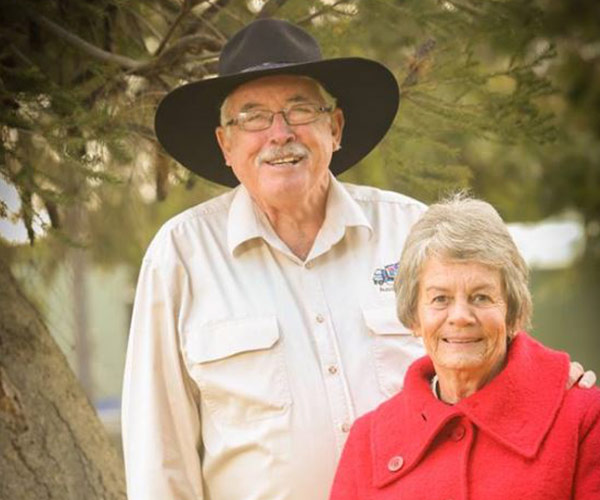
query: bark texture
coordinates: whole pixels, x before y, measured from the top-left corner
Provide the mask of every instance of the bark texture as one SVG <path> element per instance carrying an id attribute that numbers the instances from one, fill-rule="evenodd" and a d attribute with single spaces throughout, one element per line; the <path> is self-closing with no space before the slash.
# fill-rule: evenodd
<path id="1" fill-rule="evenodd" d="M 70 369 L 64 356 L 50 335 L 38 312 L 22 293 L 5 263 L 0 260 L 0 499 L 12 500 L 27 499 L 43 500 L 50 499 L 71 500 L 126 499 L 122 461 L 110 442 L 106 432 Z"/>

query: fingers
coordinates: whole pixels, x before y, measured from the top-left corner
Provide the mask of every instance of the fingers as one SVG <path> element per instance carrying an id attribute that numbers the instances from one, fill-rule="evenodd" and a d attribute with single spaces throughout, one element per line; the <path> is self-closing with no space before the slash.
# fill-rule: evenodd
<path id="1" fill-rule="evenodd" d="M 584 371 L 583 366 L 578 362 L 574 361 L 570 363 L 568 382 L 567 380 L 567 389 L 569 389 L 575 385 L 583 375 Z"/>
<path id="2" fill-rule="evenodd" d="M 590 388 L 594 386 L 597 380 L 597 378 L 595 372 L 588 370 L 582 376 L 579 380 L 578 382 L 578 386 L 582 388 Z"/>

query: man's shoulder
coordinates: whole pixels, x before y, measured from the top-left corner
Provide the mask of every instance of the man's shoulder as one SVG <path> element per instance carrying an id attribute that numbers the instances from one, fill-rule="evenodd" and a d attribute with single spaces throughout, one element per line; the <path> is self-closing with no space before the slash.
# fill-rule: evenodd
<path id="1" fill-rule="evenodd" d="M 164 223 L 157 232 L 149 245 L 146 256 L 149 257 L 154 254 L 158 256 L 168 254 L 169 249 L 182 248 L 187 246 L 193 241 L 197 240 L 206 229 L 214 235 L 215 229 L 221 227 L 221 231 L 225 234 L 227 219 L 234 191 L 232 190 L 200 203 L 185 210 L 173 216 Z"/>
<path id="2" fill-rule="evenodd" d="M 404 208 L 409 208 L 417 210 L 421 212 L 427 208 L 425 204 L 413 198 L 403 194 L 370 186 L 347 183 L 342 183 L 342 185 L 356 202 L 370 204 L 386 204 L 395 205 Z"/>
<path id="3" fill-rule="evenodd" d="M 218 218 L 228 213 L 233 197 L 235 190 L 231 190 L 189 208 L 175 215 L 166 221 L 161 228 L 161 231 L 172 231 L 182 226 L 190 223 L 206 221 L 207 222 L 214 218 Z"/>

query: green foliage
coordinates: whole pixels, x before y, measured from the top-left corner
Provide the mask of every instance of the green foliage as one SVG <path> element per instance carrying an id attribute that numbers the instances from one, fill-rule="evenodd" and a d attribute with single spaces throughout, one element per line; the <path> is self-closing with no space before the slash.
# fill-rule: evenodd
<path id="1" fill-rule="evenodd" d="M 0 29 L 0 119 L 4 136 L 0 144 L 0 174 L 18 187 L 24 201 L 20 215 L 24 221 L 56 204 L 64 222 L 69 211 L 84 207 L 89 220 L 76 228 L 61 223 L 55 228 L 71 239 L 107 249 L 106 262 L 141 252 L 118 252 L 122 234 L 132 234 L 143 212 L 170 190 L 178 197 L 168 196 L 169 214 L 213 194 L 212 187 L 201 181 L 186 192 L 189 176 L 160 154 L 152 129 L 154 107 L 167 90 L 184 81 L 196 80 L 216 71 L 216 56 L 226 37 L 264 12 L 301 23 L 319 39 L 326 57 L 358 56 L 376 58 L 390 67 L 401 84 L 401 106 L 394 126 L 379 148 L 343 178 L 397 190 L 429 202 L 451 189 L 471 187 L 476 194 L 494 202 L 508 219 L 536 219 L 570 208 L 582 211 L 588 224 L 599 224 L 599 202 L 600 87 L 598 65 L 598 4 L 593 0 L 580 0 L 576 10 L 570 3 L 541 0 L 350 0 L 331 2 L 297 0 L 252 2 L 243 0 L 209 2 L 164 0 L 136 1 L 107 0 L 42 3 L 0 0 L 0 14 L 6 21 Z M 139 214 L 136 218 L 121 217 L 120 224 L 106 225 L 110 211 Z"/>
<path id="2" fill-rule="evenodd" d="M 600 233 L 600 3 L 596 0 L 340 0 L 325 3 L 320 0 L 211 0 L 50 0 L 45 2 L 0 0 L 0 176 L 18 189 L 22 207 L 14 214 L 0 198 L 0 218 L 21 219 L 33 240 L 35 221 L 46 220 L 47 234 L 34 248 L 1 248 L 3 258 L 34 260 L 44 275 L 50 275 L 71 246 L 85 248 L 96 264 L 111 265 L 125 262 L 135 269 L 151 237 L 166 218 L 222 191 L 217 187 L 194 177 L 165 156 L 153 136 L 153 114 L 160 99 L 172 87 L 216 73 L 216 58 L 226 38 L 262 13 L 300 23 L 320 40 L 325 57 L 370 57 L 381 61 L 393 71 L 401 85 L 401 106 L 394 125 L 382 144 L 342 179 L 392 189 L 431 203 L 449 190 L 471 188 L 474 194 L 493 203 L 507 220 L 536 220 L 573 209 L 585 220 L 587 241 L 581 261 L 569 271 L 535 275 L 536 329 L 550 344 L 567 348 L 589 367 L 595 364 L 586 354 L 598 345 L 589 338 L 599 321 Z M 573 330 L 584 332 L 578 341 L 583 350 L 560 343 Z M 569 323 L 575 308 L 578 323 Z M 252 3 L 264 11 L 249 8 Z"/>

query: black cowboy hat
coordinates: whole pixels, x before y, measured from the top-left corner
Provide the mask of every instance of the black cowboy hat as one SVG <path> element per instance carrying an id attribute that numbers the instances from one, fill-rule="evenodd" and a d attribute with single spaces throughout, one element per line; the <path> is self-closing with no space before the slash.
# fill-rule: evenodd
<path id="1" fill-rule="evenodd" d="M 263 19 L 252 22 L 233 36 L 224 46 L 219 59 L 219 76 L 183 85 L 168 93 L 159 104 L 155 119 L 156 136 L 167 152 L 184 166 L 204 178 L 223 185 L 234 186 L 239 182 L 230 168 L 225 165 L 214 131 L 219 124 L 221 103 L 234 89 L 244 83 L 264 76 L 280 74 L 309 76 L 320 82 L 328 92 L 334 96 L 345 115 L 342 148 L 333 154 L 330 169 L 336 175 L 348 169 L 368 154 L 382 138 L 390 127 L 398 108 L 399 89 L 395 78 L 386 67 L 375 61 L 354 57 L 323 60 L 320 49 L 315 39 L 302 29 L 286 21 L 271 19 Z"/>

